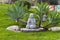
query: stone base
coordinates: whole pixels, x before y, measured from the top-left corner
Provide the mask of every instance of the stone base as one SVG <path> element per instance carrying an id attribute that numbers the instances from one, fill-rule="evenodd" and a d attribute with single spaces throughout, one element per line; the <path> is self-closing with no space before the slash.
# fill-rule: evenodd
<path id="1" fill-rule="evenodd" d="M 33 29 L 21 28 L 21 31 L 24 32 L 36 32 L 43 31 L 43 28 Z"/>

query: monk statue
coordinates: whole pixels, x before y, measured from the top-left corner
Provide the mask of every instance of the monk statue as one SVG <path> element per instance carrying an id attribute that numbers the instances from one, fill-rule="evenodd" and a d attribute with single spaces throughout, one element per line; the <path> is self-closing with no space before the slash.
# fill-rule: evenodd
<path id="1" fill-rule="evenodd" d="M 31 12 L 27 22 L 26 28 L 31 29 L 35 29 L 36 27 L 36 22 L 34 16 L 33 12 L 32 14 Z"/>

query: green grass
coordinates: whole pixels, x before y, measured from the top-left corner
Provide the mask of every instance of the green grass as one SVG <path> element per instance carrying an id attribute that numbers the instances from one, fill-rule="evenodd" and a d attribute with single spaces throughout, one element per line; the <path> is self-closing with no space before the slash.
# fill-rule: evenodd
<path id="1" fill-rule="evenodd" d="M 8 16 L 6 15 L 5 15 L 7 11 L 6 8 L 8 7 L 5 5 L 0 5 L 0 40 L 60 40 L 60 31 L 56 32 L 47 31 L 45 32 L 15 32 L 7 30 L 6 29 L 9 25 L 13 25 L 14 23 L 10 20 L 8 20 Z"/>

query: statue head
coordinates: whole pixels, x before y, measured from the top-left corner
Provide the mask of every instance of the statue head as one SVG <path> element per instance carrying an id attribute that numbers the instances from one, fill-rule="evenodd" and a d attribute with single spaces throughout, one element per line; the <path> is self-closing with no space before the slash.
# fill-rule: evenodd
<path id="1" fill-rule="evenodd" d="M 31 18 L 34 18 L 34 14 L 32 13 L 31 12 L 29 17 Z"/>

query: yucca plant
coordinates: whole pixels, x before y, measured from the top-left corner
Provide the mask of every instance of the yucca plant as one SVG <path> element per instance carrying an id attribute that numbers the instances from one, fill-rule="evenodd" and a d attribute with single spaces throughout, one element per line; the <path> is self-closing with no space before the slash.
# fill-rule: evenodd
<path id="1" fill-rule="evenodd" d="M 28 10 L 27 11 L 27 6 L 22 6 L 24 5 L 23 2 L 20 6 L 20 2 L 17 1 L 16 3 L 12 4 L 12 7 L 8 7 L 8 13 L 7 13 L 9 17 L 10 15 L 10 19 L 18 23 L 20 21 L 21 22 L 25 22 L 21 20 L 23 17 L 24 19 L 24 17 Z"/>
<path id="2" fill-rule="evenodd" d="M 39 19 L 39 27 L 43 27 L 45 30 L 48 30 L 48 26 L 52 25 L 52 26 L 56 26 L 60 22 L 59 18 L 60 19 L 60 16 L 59 16 L 58 12 L 55 11 L 53 10 L 53 11 L 51 11 L 49 10 L 49 6 L 45 3 L 38 4 L 37 12 L 38 12 L 37 15 Z M 45 17 L 45 18 L 44 17 Z M 44 19 L 43 18 L 44 18 Z M 44 21 L 43 20 L 44 20 Z M 44 25 L 44 26 L 43 26 Z"/>
<path id="3" fill-rule="evenodd" d="M 39 12 L 37 14 L 39 15 L 37 15 L 39 19 L 39 27 L 41 27 L 41 26 L 43 15 L 47 15 L 47 14 L 49 10 L 47 4 L 41 3 L 42 4 L 38 4 L 37 12 Z"/>

